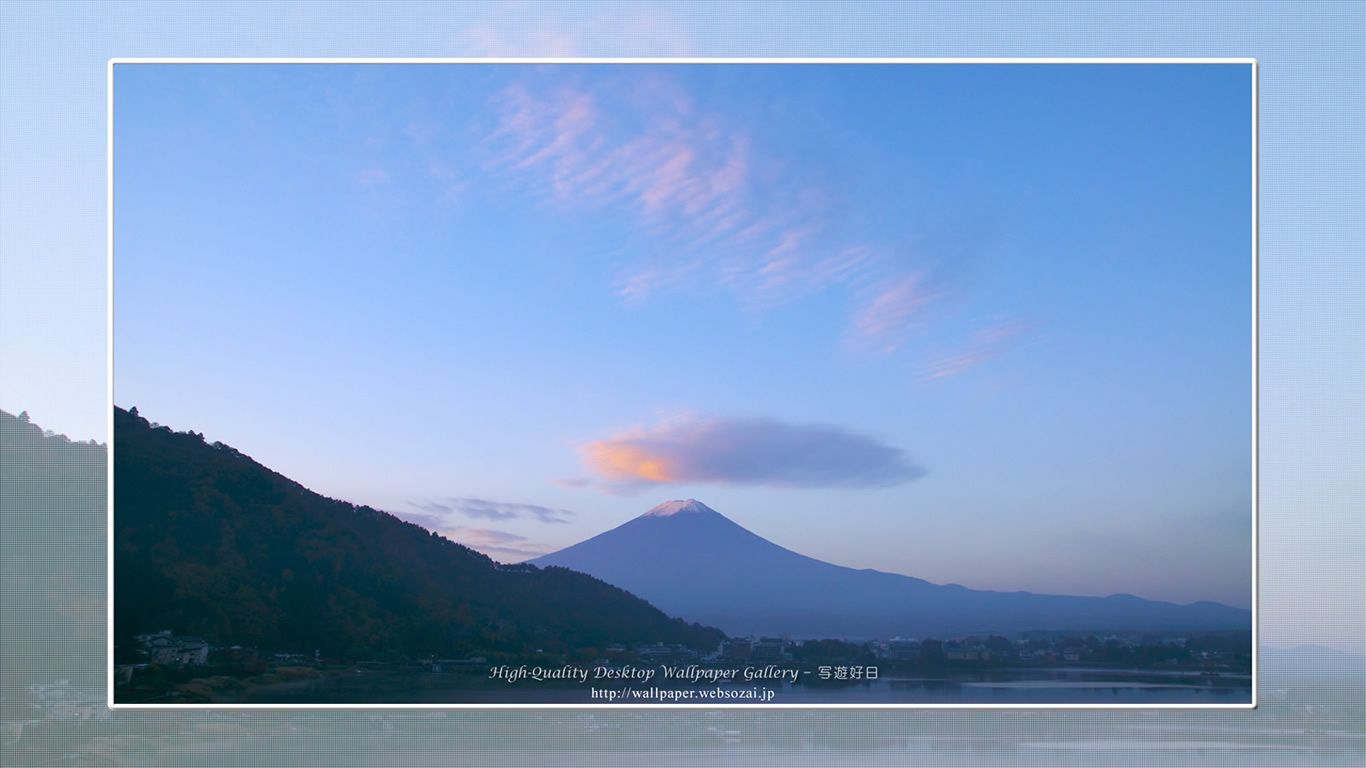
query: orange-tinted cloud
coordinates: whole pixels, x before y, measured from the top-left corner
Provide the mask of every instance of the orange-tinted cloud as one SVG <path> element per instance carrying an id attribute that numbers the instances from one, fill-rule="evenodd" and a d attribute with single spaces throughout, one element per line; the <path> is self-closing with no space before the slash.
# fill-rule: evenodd
<path id="1" fill-rule="evenodd" d="M 676 482 L 680 474 L 667 457 L 654 455 L 647 448 L 620 441 L 600 441 L 588 445 L 583 450 L 588 463 L 603 475 L 614 478 L 636 478 L 647 482 L 660 483 Z"/>
<path id="2" fill-rule="evenodd" d="M 793 425 L 770 419 L 752 418 L 739 419 L 709 418 L 671 422 L 643 430 L 635 430 L 586 445 L 581 450 L 583 460 L 605 490 L 629 494 L 653 485 L 694 483 L 736 486 L 761 486 L 802 488 L 861 487 L 883 487 L 905 483 L 924 474 L 901 450 L 835 425 Z"/>

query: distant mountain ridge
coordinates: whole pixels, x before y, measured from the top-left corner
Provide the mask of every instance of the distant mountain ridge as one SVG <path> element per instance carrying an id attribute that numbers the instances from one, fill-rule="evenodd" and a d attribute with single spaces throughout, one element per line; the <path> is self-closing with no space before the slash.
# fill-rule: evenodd
<path id="1" fill-rule="evenodd" d="M 1178 605 L 1123 595 L 1081 597 L 973 590 L 957 585 L 939 585 L 910 576 L 838 566 L 787 550 L 745 529 L 699 501 L 690 499 L 666 502 L 616 528 L 559 551 L 528 561 L 536 566 L 560 566 L 587 573 L 636 594 L 674 616 L 719 627 L 731 635 L 764 634 L 803 637 L 878 637 L 1019 632 L 1034 630 L 1152 631 L 1249 629 L 1251 611 L 1209 602 Z"/>
<path id="2" fill-rule="evenodd" d="M 1267 678 L 1302 680 L 1366 681 L 1366 656 L 1351 653 L 1316 645 L 1301 645 L 1286 649 L 1263 647 L 1259 650 L 1259 668 Z"/>
<path id="3" fill-rule="evenodd" d="M 723 638 L 718 630 L 671 619 L 641 599 L 584 574 L 562 569 L 499 565 L 486 556 L 384 512 L 320 496 L 225 445 L 205 442 L 202 435 L 153 426 L 134 411 L 114 410 L 114 618 L 117 639 L 164 628 L 207 638 L 210 642 L 321 653 L 333 657 L 365 658 L 380 655 L 461 657 L 465 654 L 566 652 L 618 643 L 677 643 L 708 651 Z"/>

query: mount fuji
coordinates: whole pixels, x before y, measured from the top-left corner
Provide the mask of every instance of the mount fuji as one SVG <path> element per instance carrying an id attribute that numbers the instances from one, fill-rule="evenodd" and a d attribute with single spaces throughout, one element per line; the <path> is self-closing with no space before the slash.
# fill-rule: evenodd
<path id="1" fill-rule="evenodd" d="M 560 566 L 588 574 L 641 597 L 672 616 L 717 627 L 734 636 L 754 634 L 852 638 L 1024 632 L 1029 630 L 1154 632 L 1251 629 L 1251 611 L 1210 602 L 1179 605 L 1120 594 L 1101 598 L 974 590 L 958 585 L 941 585 L 904 575 L 843 567 L 796 553 L 758 536 L 700 502 L 690 499 L 666 502 L 616 528 L 556 552 L 528 561 L 536 566 Z"/>

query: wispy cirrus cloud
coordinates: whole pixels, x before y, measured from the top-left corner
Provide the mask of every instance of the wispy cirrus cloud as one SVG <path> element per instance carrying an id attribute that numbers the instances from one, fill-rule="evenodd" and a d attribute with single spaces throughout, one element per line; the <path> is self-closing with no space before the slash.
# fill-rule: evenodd
<path id="1" fill-rule="evenodd" d="M 528 81 L 507 87 L 493 98 L 496 125 L 485 138 L 493 170 L 517 179 L 557 205 L 627 218 L 649 241 L 619 269 L 613 287 L 625 302 L 639 304 L 662 291 L 729 289 L 745 309 L 760 310 L 831 289 L 842 290 L 851 301 L 845 341 L 856 350 L 878 354 L 893 353 L 934 322 L 931 309 L 955 289 L 941 277 L 982 246 L 983 226 L 893 235 L 914 240 L 911 247 L 879 240 L 888 233 L 861 233 L 847 223 L 860 218 L 845 208 L 848 197 L 826 182 L 819 166 L 773 155 L 762 131 L 726 115 L 707 111 L 668 73 L 646 70 L 637 78 L 621 76 L 610 86 L 565 78 L 545 84 Z"/>
<path id="2" fill-rule="evenodd" d="M 530 504 L 505 502 L 469 497 L 463 498 L 448 498 L 441 501 L 408 502 L 412 509 L 401 514 L 402 518 L 501 561 L 514 562 L 539 556 L 552 550 L 522 535 L 503 530 L 467 526 L 463 523 L 471 519 L 497 521 L 530 520 L 545 523 L 565 524 L 573 513 L 567 510 Z"/>
<path id="3" fill-rule="evenodd" d="M 568 58 L 580 55 L 578 38 L 561 30 L 545 26 L 545 18 L 529 19 L 527 24 L 536 23 L 536 28 L 524 28 L 515 31 L 507 25 L 480 24 L 466 31 L 459 38 L 460 48 L 468 55 L 490 58 L 503 58 L 523 56 L 533 56 L 551 58 Z"/>
<path id="4" fill-rule="evenodd" d="M 533 189 L 563 205 L 609 213 L 625 213 L 655 242 L 654 255 L 624 266 L 614 285 L 622 299 L 640 303 L 658 291 L 686 285 L 727 285 L 747 304 L 769 304 L 785 301 L 826 285 L 819 274 L 821 264 L 850 248 L 825 242 L 828 197 L 815 180 L 797 175 L 788 164 L 759 150 L 751 132 L 718 114 L 700 110 L 690 95 L 668 78 L 655 72 L 618 88 L 593 88 L 573 83 L 536 91 L 523 84 L 506 87 L 495 99 L 497 126 L 488 138 L 494 167 L 530 182 Z"/>
<path id="5" fill-rule="evenodd" d="M 516 562 L 544 555 L 553 550 L 530 541 L 527 537 L 496 529 L 474 528 L 457 526 L 438 532 L 452 540 L 469 547 L 500 561 L 509 562 Z"/>
<path id="6" fill-rule="evenodd" d="M 408 502 L 412 506 L 428 516 L 441 527 L 449 525 L 449 520 L 464 518 L 499 520 L 527 519 L 547 523 L 568 523 L 567 518 L 573 515 L 572 511 L 529 504 L 504 502 L 485 499 L 467 498 L 448 498 L 443 501 Z"/>
<path id="7" fill-rule="evenodd" d="M 548 93 L 535 93 L 520 84 L 502 90 L 497 99 L 498 126 L 491 138 L 497 147 L 495 166 L 532 173 L 557 198 L 590 207 L 627 204 L 653 225 L 711 231 L 733 229 L 747 217 L 745 205 L 749 182 L 749 138 L 724 130 L 715 118 L 696 119 L 687 97 L 655 95 L 645 103 L 583 87 L 564 86 Z"/>
<path id="8" fill-rule="evenodd" d="M 458 55 L 488 58 L 512 58 L 517 57 L 562 58 L 590 56 L 686 57 L 696 56 L 697 40 L 687 30 L 687 20 L 669 9 L 655 5 L 621 5 L 599 19 L 580 12 L 571 4 L 507 2 L 489 6 L 494 10 L 481 18 L 476 18 L 450 41 Z"/>
<path id="9" fill-rule="evenodd" d="M 392 177 L 389 172 L 381 168 L 367 168 L 358 172 L 356 175 L 357 182 L 362 185 L 367 186 L 386 183 L 390 181 Z"/>
<path id="10" fill-rule="evenodd" d="M 872 287 L 870 297 L 852 319 L 850 337 L 855 345 L 883 354 L 895 351 L 924 320 L 926 306 L 942 295 L 941 290 L 932 286 L 922 273 L 913 273 L 900 278 L 883 280 Z"/>
<path id="11" fill-rule="evenodd" d="M 1033 327 L 1032 323 L 1021 320 L 1015 320 L 998 324 L 981 330 L 975 333 L 967 348 L 958 354 L 936 360 L 930 367 L 928 378 L 935 379 L 956 376 L 1002 355 L 1017 346 L 1021 341 L 1023 336 Z"/>
<path id="12" fill-rule="evenodd" d="M 580 455 L 604 491 L 629 495 L 651 486 L 686 483 L 801 488 L 871 488 L 893 486 L 913 480 L 926 473 L 900 449 L 840 426 L 820 424 L 789 424 L 768 418 L 684 418 L 643 429 L 635 429 L 583 446 Z"/>

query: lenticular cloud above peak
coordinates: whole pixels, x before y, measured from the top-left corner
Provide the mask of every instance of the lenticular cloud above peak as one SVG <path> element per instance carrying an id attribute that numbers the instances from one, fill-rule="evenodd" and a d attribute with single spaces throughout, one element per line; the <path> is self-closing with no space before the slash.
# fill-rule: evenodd
<path id="1" fill-rule="evenodd" d="M 744 487 L 760 486 L 798 488 L 871 488 L 897 485 L 921 477 L 926 471 L 912 462 L 902 450 L 839 426 L 818 424 L 796 425 L 760 418 L 733 419 L 714 417 L 662 424 L 648 429 L 634 430 L 588 444 L 581 451 L 585 463 L 608 491 L 631 494 L 647 487 L 669 484 L 708 484 Z"/>

